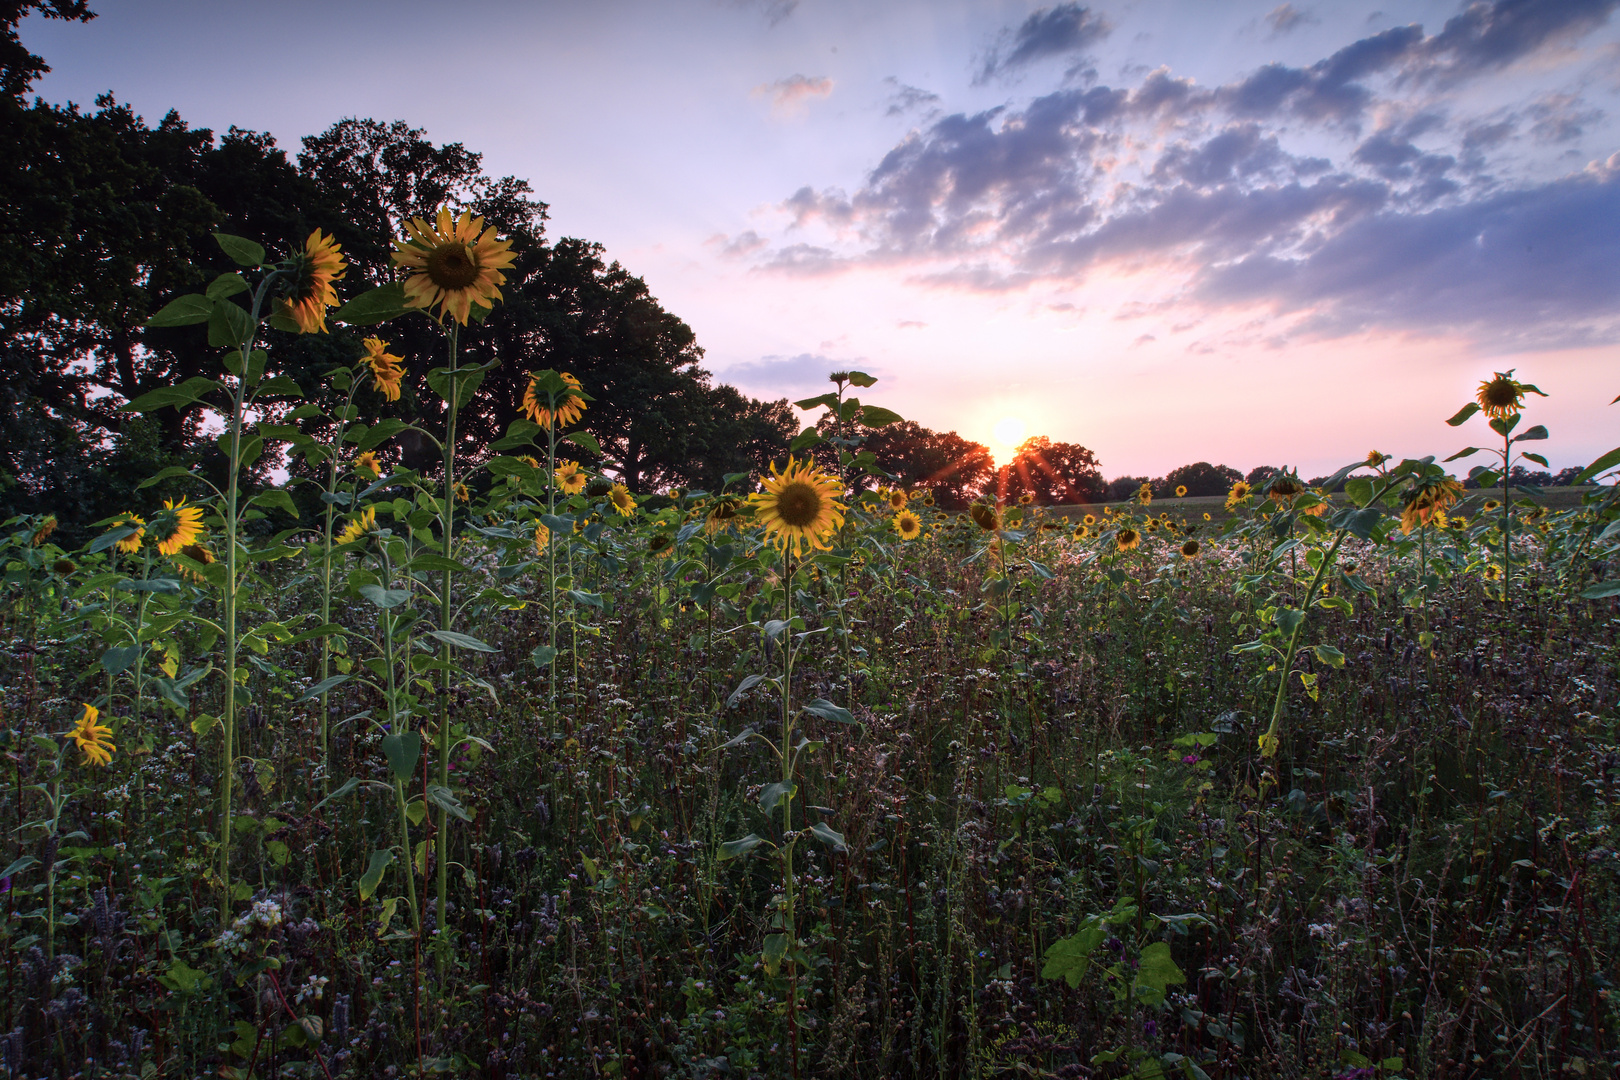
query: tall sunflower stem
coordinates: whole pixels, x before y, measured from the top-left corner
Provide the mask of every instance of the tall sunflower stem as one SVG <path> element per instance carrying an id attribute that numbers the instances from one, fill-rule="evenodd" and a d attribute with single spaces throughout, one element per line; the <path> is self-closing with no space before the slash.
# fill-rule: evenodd
<path id="1" fill-rule="evenodd" d="M 442 553 L 447 562 L 441 578 L 441 631 L 451 631 L 454 615 L 452 590 L 453 572 L 450 568 L 454 547 L 454 508 L 456 496 L 455 464 L 456 426 L 459 398 L 458 359 L 459 325 L 452 321 L 448 331 L 449 369 L 444 456 L 444 476 Z M 435 839 L 436 873 L 435 969 L 442 982 L 448 959 L 450 940 L 446 924 L 448 877 L 448 809 L 440 805 Z M 443 674 L 440 712 L 436 746 L 440 787 L 449 791 L 450 711 L 453 683 L 450 646 L 447 641 L 441 647 L 441 658 L 446 665 Z"/>

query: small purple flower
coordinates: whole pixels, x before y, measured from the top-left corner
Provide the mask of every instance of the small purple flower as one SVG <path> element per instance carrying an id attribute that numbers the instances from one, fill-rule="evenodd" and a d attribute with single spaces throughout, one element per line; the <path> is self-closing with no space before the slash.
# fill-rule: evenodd
<path id="1" fill-rule="evenodd" d="M 1200 759 L 1197 754 L 1187 754 L 1182 759 L 1182 763 L 1188 765 L 1196 764 Z"/>
<path id="2" fill-rule="evenodd" d="M 1158 1026 L 1156 1021 L 1150 1019 L 1145 1022 L 1143 1026 L 1144 1035 L 1148 1038 L 1155 1038 L 1158 1032 Z"/>

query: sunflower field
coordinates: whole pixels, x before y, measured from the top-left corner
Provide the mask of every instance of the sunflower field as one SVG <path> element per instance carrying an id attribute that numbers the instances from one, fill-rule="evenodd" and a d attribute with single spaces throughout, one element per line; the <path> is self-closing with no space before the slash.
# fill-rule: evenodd
<path id="1" fill-rule="evenodd" d="M 859 434 L 901 418 L 861 397 L 877 380 L 853 370 L 798 406 L 811 421 L 786 460 L 713 490 L 632 491 L 579 421 L 598 405 L 597 389 L 554 369 L 530 372 L 518 422 L 485 446 L 456 431 L 490 367 L 460 350 L 464 327 L 500 317 L 508 244 L 468 212 L 407 221 L 393 247 L 394 282 L 344 298 L 345 253 L 320 230 L 279 262 L 245 237 L 215 236 L 240 269 L 165 305 L 148 324 L 207 338 L 219 371 L 144 394 L 126 409 L 151 414 L 204 402 L 217 419 L 223 470 L 163 468 L 140 489 L 174 492 L 105 521 L 82 548 L 59 547 L 49 514 L 11 519 L 4 529 L 3 1006 L 0 1059 L 8 1077 L 1141 1077 L 1148 1078 L 1613 1076 L 1620 1061 L 1617 662 L 1620 449 L 1592 463 L 1578 506 L 1550 512 L 1506 477 L 1548 431 L 1521 423 L 1539 389 L 1500 372 L 1450 422 L 1482 441 L 1447 460 L 1492 462 L 1455 477 L 1445 461 L 1372 453 L 1313 488 L 1289 470 L 1232 489 L 1219 525 L 1138 500 L 1104 512 L 984 500 L 957 514 L 882 474 Z M 426 387 L 445 407 L 430 420 L 357 421 L 363 394 L 397 402 L 408 373 L 388 341 L 396 320 L 429 320 L 443 347 Z M 308 386 L 274 372 L 277 345 L 330 324 L 362 328 L 364 351 Z M 320 509 L 249 477 L 266 455 L 296 462 Z"/>

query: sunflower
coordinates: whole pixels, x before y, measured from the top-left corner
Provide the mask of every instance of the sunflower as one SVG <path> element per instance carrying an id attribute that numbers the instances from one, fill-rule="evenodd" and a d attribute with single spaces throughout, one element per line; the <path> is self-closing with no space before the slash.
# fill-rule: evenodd
<path id="1" fill-rule="evenodd" d="M 1501 508 L 1501 503 L 1494 499 L 1488 499 L 1482 504 L 1481 508 L 1482 512 L 1489 513 Z"/>
<path id="2" fill-rule="evenodd" d="M 1145 521 L 1144 530 L 1148 535 L 1153 535 L 1158 533 L 1160 526 L 1160 522 L 1155 519 L 1150 518 Z"/>
<path id="3" fill-rule="evenodd" d="M 192 544 L 185 546 L 178 554 L 204 567 L 218 561 L 211 550 L 200 544 Z M 206 584 L 206 578 L 200 573 L 182 566 L 181 574 L 188 579 L 199 585 Z"/>
<path id="4" fill-rule="evenodd" d="M 334 540 L 335 544 L 342 545 L 357 541 L 376 530 L 375 509 L 369 507 L 352 519 L 349 523 Z"/>
<path id="5" fill-rule="evenodd" d="M 986 503 L 976 503 L 970 507 L 969 515 L 974 523 L 978 525 L 981 530 L 988 533 L 997 532 L 1001 527 L 1001 518 L 994 506 Z"/>
<path id="6" fill-rule="evenodd" d="M 1187 489 L 1186 485 L 1178 485 L 1175 492 L 1177 498 L 1181 498 L 1187 495 Z"/>
<path id="7" fill-rule="evenodd" d="M 1368 452 L 1365 459 L 1365 465 L 1371 467 L 1378 467 L 1388 460 L 1389 456 L 1375 449 Z"/>
<path id="8" fill-rule="evenodd" d="M 584 491 L 588 483 L 589 479 L 583 468 L 576 462 L 569 460 L 564 460 L 555 469 L 554 474 L 558 487 L 567 495 L 574 495 Z"/>
<path id="9" fill-rule="evenodd" d="M 1491 581 L 1495 581 L 1501 579 L 1501 569 L 1498 563 L 1491 563 L 1484 568 L 1483 575 L 1486 580 Z"/>
<path id="10" fill-rule="evenodd" d="M 615 483 L 609 493 L 610 500 L 618 511 L 623 515 L 628 516 L 633 512 L 636 506 L 636 500 L 625 484 L 621 483 Z"/>
<path id="11" fill-rule="evenodd" d="M 395 241 L 393 261 L 411 272 L 404 285 L 408 307 L 429 308 L 437 302 L 441 318 L 451 313 L 462 326 L 467 324 L 472 303 L 477 302 L 480 307 L 493 307 L 493 301 L 502 299 L 498 286 L 505 281 L 504 269 L 510 268 L 516 257 L 510 250 L 511 241 L 496 239 L 494 227 L 484 229 L 484 219 L 465 212 L 455 219 L 448 209 L 440 208 L 433 223 L 415 217 L 404 225 L 409 238 Z"/>
<path id="12" fill-rule="evenodd" d="M 522 408 L 532 421 L 541 427 L 549 429 L 555 421 L 559 426 L 570 425 L 578 421 L 586 407 L 585 400 L 572 393 L 566 393 L 559 397 L 553 410 L 549 403 L 548 396 L 539 391 L 536 377 L 531 375 L 524 394 Z M 561 377 L 573 390 L 583 389 L 580 381 L 569 373 L 561 373 Z"/>
<path id="13" fill-rule="evenodd" d="M 187 506 L 183 497 L 178 504 L 165 499 L 165 510 L 173 511 L 173 531 L 158 541 L 158 552 L 164 556 L 172 556 L 183 548 L 196 542 L 202 532 L 202 508 L 194 506 Z"/>
<path id="14" fill-rule="evenodd" d="M 1464 492 L 1463 484 L 1451 477 L 1445 476 L 1430 476 L 1417 483 L 1408 493 L 1404 502 L 1401 524 L 1403 534 L 1411 532 L 1413 528 L 1425 526 L 1432 523 L 1444 528 L 1444 511 L 1460 499 Z"/>
<path id="15" fill-rule="evenodd" d="M 1301 511 L 1307 516 L 1318 517 L 1325 516 L 1331 507 L 1329 495 L 1320 488 L 1311 490 L 1321 501 L 1314 505 Z"/>
<path id="16" fill-rule="evenodd" d="M 1182 544 L 1180 549 L 1181 553 L 1185 558 L 1190 559 L 1195 558 L 1201 552 L 1201 546 L 1198 540 L 1194 539 L 1188 539 Z"/>
<path id="17" fill-rule="evenodd" d="M 889 492 L 887 500 L 892 510 L 899 511 L 904 510 L 908 502 L 908 495 L 903 490 L 896 488 Z"/>
<path id="18" fill-rule="evenodd" d="M 467 485 L 463 482 L 457 481 L 454 486 L 454 493 L 458 501 L 465 503 L 470 502 L 470 491 Z"/>
<path id="19" fill-rule="evenodd" d="M 376 387 L 388 401 L 399 401 L 404 372 L 401 366 L 403 357 L 387 353 L 390 344 L 377 337 L 367 337 L 363 343 L 366 350 L 360 361 L 369 368 Z"/>
<path id="20" fill-rule="evenodd" d="M 537 555 L 544 555 L 549 544 L 550 530 L 543 522 L 536 522 L 533 541 Z"/>
<path id="21" fill-rule="evenodd" d="M 368 474 L 374 478 L 381 477 L 382 465 L 378 456 L 373 451 L 363 451 L 355 457 L 351 463 L 351 467 L 354 471 L 363 475 Z"/>
<path id="22" fill-rule="evenodd" d="M 845 486 L 835 477 L 822 471 L 810 459 L 798 464 L 791 456 L 781 471 L 772 463 L 772 476 L 764 480 L 764 491 L 750 495 L 749 500 L 770 541 L 797 556 L 805 548 L 827 550 L 826 537 L 844 525 L 845 506 L 837 501 Z"/>
<path id="23" fill-rule="evenodd" d="M 1135 500 L 1141 505 L 1145 506 L 1151 503 L 1153 496 L 1152 489 L 1150 483 L 1144 482 L 1140 486 L 1135 496 Z"/>
<path id="24" fill-rule="evenodd" d="M 1208 512 L 1203 513 L 1203 520 L 1207 521 L 1211 521 L 1213 516 Z"/>
<path id="25" fill-rule="evenodd" d="M 280 314 L 294 322 L 300 333 L 326 332 L 326 309 L 338 302 L 333 283 L 345 277 L 347 265 L 334 237 L 323 235 L 318 227 L 307 237 L 302 251 L 297 253 L 288 263 L 294 282 L 280 303 Z"/>
<path id="26" fill-rule="evenodd" d="M 113 524 L 114 529 L 130 527 L 136 530 L 130 535 L 115 542 L 114 546 L 117 551 L 124 553 L 133 553 L 139 550 L 143 538 L 145 534 L 144 519 L 134 514 L 126 513 L 118 518 Z"/>
<path id="27" fill-rule="evenodd" d="M 97 724 L 100 712 L 95 706 L 85 703 L 83 707 L 83 712 L 70 735 L 84 755 L 87 763 L 102 766 L 109 764 L 116 746 L 111 739 L 111 728 Z"/>
<path id="28" fill-rule="evenodd" d="M 1034 502 L 1034 494 L 1027 492 L 1020 494 L 1018 501 L 1019 506 L 1027 506 Z"/>
<path id="29" fill-rule="evenodd" d="M 1074 529 L 1073 538 L 1076 542 L 1084 541 L 1090 537 L 1090 529 L 1087 525 L 1083 524 Z"/>
<path id="30" fill-rule="evenodd" d="M 1135 549 L 1140 543 L 1140 534 L 1134 529 L 1127 526 L 1120 529 L 1116 534 L 1116 544 L 1119 550 L 1126 551 Z"/>
<path id="31" fill-rule="evenodd" d="M 1505 373 L 1495 373 L 1493 379 L 1481 383 L 1476 395 L 1476 399 L 1482 411 L 1492 419 L 1505 419 L 1520 412 L 1527 387 L 1513 379 L 1513 369 Z"/>
<path id="32" fill-rule="evenodd" d="M 31 538 L 31 545 L 36 547 L 40 545 L 53 534 L 59 524 L 55 514 L 46 516 L 38 525 Z"/>
<path id="33" fill-rule="evenodd" d="M 1266 489 L 1266 494 L 1280 505 L 1292 505 L 1295 499 L 1305 491 L 1305 486 L 1296 475 L 1285 470 L 1278 473 L 1272 478 Z"/>
<path id="34" fill-rule="evenodd" d="M 705 516 L 705 532 L 711 535 L 729 527 L 738 516 L 743 501 L 737 496 L 720 496 L 713 501 Z"/>
<path id="35" fill-rule="evenodd" d="M 920 497 L 923 505 L 932 507 L 935 503 L 935 498 L 933 490 L 925 488 Z"/>
<path id="36" fill-rule="evenodd" d="M 921 520 L 913 511 L 901 509 L 892 519 L 893 527 L 902 540 L 910 540 L 915 538 L 921 533 Z"/>
<path id="37" fill-rule="evenodd" d="M 1247 500 L 1251 493 L 1251 486 L 1245 481 L 1240 480 L 1234 483 L 1229 491 L 1225 505 L 1226 510 L 1232 510 Z"/>
<path id="38" fill-rule="evenodd" d="M 660 532 L 654 534 L 648 541 L 648 553 L 657 558 L 664 558 L 668 556 L 675 550 L 673 537 L 666 533 Z"/>

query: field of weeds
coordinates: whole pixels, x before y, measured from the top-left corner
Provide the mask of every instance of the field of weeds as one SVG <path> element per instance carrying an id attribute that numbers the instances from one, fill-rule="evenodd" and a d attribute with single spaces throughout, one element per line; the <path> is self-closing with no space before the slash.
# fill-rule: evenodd
<path id="1" fill-rule="evenodd" d="M 219 239 L 245 270 L 160 311 L 154 326 L 193 326 L 223 352 L 222 374 L 147 394 L 137 412 L 210 402 L 224 421 L 221 474 L 165 470 L 150 479 L 173 497 L 130 509 L 77 551 L 57 546 L 48 516 L 8 523 L 4 624 L 4 1062 L 11 1077 L 1319 1077 L 1612 1076 L 1617 1056 L 1620 877 L 1614 840 L 1617 488 L 1598 485 L 1554 510 L 1497 481 L 1544 429 L 1519 427 L 1527 385 L 1500 374 L 1452 421 L 1501 446 L 1470 492 L 1433 460 L 1370 455 L 1313 491 L 1288 472 L 1222 500 L 1223 522 L 1138 503 L 1090 513 L 984 501 L 956 514 L 875 474 L 858 432 L 895 416 L 853 396 L 876 381 L 852 371 L 800 408 L 834 417 L 799 438 L 800 459 L 716 491 L 630 492 L 574 427 L 594 389 L 553 370 L 532 375 L 523 418 L 495 443 L 469 450 L 453 429 L 485 370 L 457 355 L 457 330 L 495 299 L 445 251 L 498 270 L 500 243 L 446 216 L 400 243 L 402 278 L 333 312 L 353 326 L 436 313 L 447 362 L 427 376 L 449 426 L 353 423 L 355 394 L 396 394 L 403 374 L 382 337 L 316 387 L 278 376 L 259 345 L 327 317 L 335 249 L 319 239 L 281 265 L 248 240 Z M 267 445 L 303 461 L 321 500 L 300 513 L 288 489 L 241 482 Z M 389 446 L 409 436 L 439 447 L 433 469 L 390 465 Z"/>

